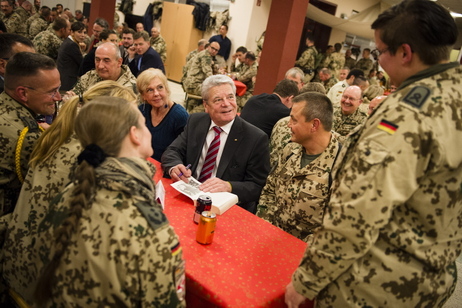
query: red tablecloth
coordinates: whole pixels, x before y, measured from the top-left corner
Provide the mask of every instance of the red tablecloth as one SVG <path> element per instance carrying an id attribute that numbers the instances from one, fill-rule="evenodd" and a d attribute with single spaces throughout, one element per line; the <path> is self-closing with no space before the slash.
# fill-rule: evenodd
<path id="1" fill-rule="evenodd" d="M 234 81 L 234 82 L 236 86 L 236 94 L 237 96 L 241 96 L 244 95 L 247 89 L 247 86 L 243 83 L 239 81 L 235 80 Z"/>
<path id="2" fill-rule="evenodd" d="M 224 215 L 218 216 L 214 238 L 212 245 L 202 245 L 196 242 L 195 238 L 197 226 L 192 220 L 194 209 L 192 200 L 178 192 L 170 186 L 171 180 L 163 178 L 159 163 L 151 159 L 158 169 L 155 178 L 156 183 L 161 179 L 166 191 L 165 212 L 171 224 L 180 238 L 186 265 L 187 284 L 186 282 L 187 303 L 188 307 L 285 307 L 284 300 L 285 286 L 290 282 L 292 274 L 298 265 L 306 247 L 306 243 L 285 232 L 237 206 L 233 206 Z M 311 301 L 305 307 L 312 307 Z"/>

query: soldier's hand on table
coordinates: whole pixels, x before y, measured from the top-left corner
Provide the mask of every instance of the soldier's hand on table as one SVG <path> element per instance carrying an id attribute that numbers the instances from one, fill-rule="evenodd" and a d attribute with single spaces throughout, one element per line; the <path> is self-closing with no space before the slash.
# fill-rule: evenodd
<path id="1" fill-rule="evenodd" d="M 170 169 L 169 173 L 172 180 L 176 182 L 177 181 L 181 180 L 187 183 L 189 182 L 188 178 L 192 175 L 191 170 L 183 165 L 184 164 L 178 164 Z"/>
<path id="2" fill-rule="evenodd" d="M 200 190 L 204 191 L 205 192 L 231 192 L 231 184 L 218 178 L 214 177 L 215 178 L 210 178 L 204 182 L 204 183 L 199 186 Z"/>
<path id="3" fill-rule="evenodd" d="M 298 308 L 307 298 L 297 292 L 294 287 L 291 281 L 286 287 L 285 298 L 285 302 L 288 306 L 290 308 Z"/>

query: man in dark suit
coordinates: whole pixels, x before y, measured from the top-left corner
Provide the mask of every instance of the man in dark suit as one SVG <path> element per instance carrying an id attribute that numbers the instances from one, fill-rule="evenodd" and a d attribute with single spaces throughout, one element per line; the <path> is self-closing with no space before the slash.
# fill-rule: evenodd
<path id="1" fill-rule="evenodd" d="M 134 34 L 134 44 L 136 51 L 136 55 L 133 60 L 129 58 L 129 67 L 133 74 L 137 77 L 140 73 L 149 68 L 156 68 L 161 70 L 165 73 L 164 66 L 159 54 L 150 46 L 149 39 L 149 34 L 142 32 L 138 32 Z"/>
<path id="2" fill-rule="evenodd" d="M 196 113 L 191 115 L 183 132 L 167 149 L 164 153 L 161 160 L 165 176 L 169 176 L 175 181 L 182 180 L 186 182 L 191 175 L 204 183 L 199 188 L 205 192 L 231 192 L 239 196 L 239 205 L 250 212 L 255 213 L 256 205 L 270 169 L 269 158 L 268 138 L 264 132 L 240 118 L 236 116 L 237 108 L 234 81 L 225 75 L 214 75 L 207 78 L 202 84 L 202 95 L 204 107 L 207 113 Z M 208 166 L 210 150 L 214 148 L 217 135 L 219 140 L 219 146 L 216 154 L 216 162 L 211 169 L 211 177 L 206 180 L 203 176 Z M 186 168 L 186 164 L 191 164 L 190 169 Z"/>

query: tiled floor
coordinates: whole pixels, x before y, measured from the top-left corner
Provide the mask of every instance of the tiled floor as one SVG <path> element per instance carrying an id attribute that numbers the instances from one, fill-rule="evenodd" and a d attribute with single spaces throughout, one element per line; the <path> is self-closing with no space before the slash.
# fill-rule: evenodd
<path id="1" fill-rule="evenodd" d="M 457 264 L 459 281 L 458 282 L 455 290 L 453 294 L 446 304 L 442 308 L 462 308 L 462 256 L 459 256 Z M 184 92 L 181 84 L 173 81 L 169 81 L 169 85 L 171 92 L 171 99 L 175 102 L 184 106 L 185 91 Z"/>

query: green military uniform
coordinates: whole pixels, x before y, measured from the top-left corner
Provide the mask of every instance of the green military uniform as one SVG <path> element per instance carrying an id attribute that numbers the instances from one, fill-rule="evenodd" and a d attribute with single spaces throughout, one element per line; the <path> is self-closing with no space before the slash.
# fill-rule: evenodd
<path id="1" fill-rule="evenodd" d="M 153 49 L 157 51 L 161 58 L 164 64 L 166 62 L 167 56 L 167 49 L 165 40 L 159 35 L 157 38 L 150 37 L 150 44 Z"/>
<path id="2" fill-rule="evenodd" d="M 356 63 L 355 68 L 360 69 L 364 72 L 365 76 L 367 76 L 372 68 L 373 68 L 374 64 L 372 60 L 368 58 L 362 58 Z"/>
<path id="3" fill-rule="evenodd" d="M 292 279 L 296 291 L 311 299 L 316 298 L 316 307 L 441 307 L 454 290 L 457 277 L 456 258 L 460 255 L 462 243 L 462 200 L 461 195 L 462 173 L 462 157 L 459 148 L 462 137 L 462 91 L 460 85 L 462 81 L 462 69 L 458 63 L 438 64 L 409 78 L 376 109 L 362 129 L 350 137 L 343 148 L 332 173 L 333 181 L 330 200 L 323 221 L 323 229 L 316 233 L 314 242 L 310 244 Z"/>
<path id="4" fill-rule="evenodd" d="M 37 17 L 39 18 L 34 18 L 34 16 L 32 16 L 27 22 L 31 24 L 28 28 L 28 37 L 32 40 L 40 33 L 43 31 L 47 30 L 49 23 L 41 16 Z M 33 18 L 32 20 L 30 19 Z"/>
<path id="5" fill-rule="evenodd" d="M 194 50 L 188 53 L 188 55 L 186 57 L 186 63 L 196 55 L 197 55 L 198 52 L 197 49 Z"/>
<path id="6" fill-rule="evenodd" d="M 37 52 L 42 54 L 48 56 L 56 61 L 58 56 L 58 52 L 61 45 L 63 41 L 63 39 L 57 36 L 54 30 L 49 30 L 43 31 L 36 35 L 33 41 L 35 48 Z"/>
<path id="7" fill-rule="evenodd" d="M 345 56 L 339 52 L 333 52 L 330 57 L 331 57 L 331 59 L 327 67 L 331 70 L 333 76 L 335 76 L 335 78 L 339 78 L 339 71 L 344 67 L 345 63 Z"/>
<path id="8" fill-rule="evenodd" d="M 356 61 L 357 60 L 353 59 L 350 55 L 350 57 L 345 59 L 345 63 L 344 66 L 349 68 L 351 70 L 355 67 Z"/>
<path id="9" fill-rule="evenodd" d="M 82 307 L 97 306 L 104 307 L 185 307 L 184 297 L 185 269 L 179 240 L 163 212 L 161 207 L 155 200 L 155 189 L 152 179 L 155 168 L 148 162 L 140 158 L 107 158 L 96 170 L 95 197 L 90 208 L 83 209 L 78 228 L 72 235 L 70 245 L 65 251 L 55 275 L 57 283 L 53 290 L 53 296 L 46 306 L 66 306 L 70 303 Z M 37 274 L 46 266 L 54 252 L 54 246 L 50 241 L 56 228 L 61 225 L 69 210 L 74 184 L 70 183 L 49 206 L 45 217 L 38 220 L 36 241 L 32 243 L 27 268 L 37 268 Z M 35 289 L 35 278 L 30 288 Z"/>
<path id="10" fill-rule="evenodd" d="M 341 106 L 335 106 L 334 109 L 334 113 L 333 130 L 342 136 L 347 136 L 353 129 L 359 125 L 364 123 L 367 117 L 367 113 L 362 112 L 359 107 L 353 114 L 348 115 L 344 115 L 342 112 Z"/>
<path id="11" fill-rule="evenodd" d="M 21 21 L 22 23 L 26 23 L 27 19 L 30 17 L 30 13 L 27 11 L 21 6 L 19 6 L 13 11 L 15 12 L 21 17 Z"/>
<path id="12" fill-rule="evenodd" d="M 244 64 L 243 68 L 240 73 L 237 77 L 237 80 L 243 83 L 247 86 L 247 90 L 243 96 L 237 97 L 238 112 L 240 112 L 249 98 L 253 96 L 254 86 L 253 78 L 257 75 L 258 65 L 256 61 L 250 66 Z"/>
<path id="13" fill-rule="evenodd" d="M 314 76 L 316 72 L 315 70 L 316 56 L 318 55 L 318 51 L 316 50 L 315 46 L 310 46 L 305 50 L 297 61 L 296 60 L 295 66 L 299 67 L 303 70 L 304 74 L 305 72 L 304 83 L 307 83 L 311 81 L 311 80 Z"/>
<path id="14" fill-rule="evenodd" d="M 284 149 L 282 155 L 278 156 L 278 165 L 269 175 L 260 197 L 257 215 L 285 231 L 302 240 L 307 241 L 310 235 L 321 226 L 324 210 L 328 200 L 330 181 L 330 172 L 340 149 L 339 142 L 334 132 L 328 146 L 319 156 L 306 166 L 302 167 L 302 157 L 305 152 L 303 146 L 297 143 L 289 143 Z"/>
<path id="15" fill-rule="evenodd" d="M 3 17 L 3 21 L 6 27 L 8 33 L 13 33 L 18 34 L 24 36 L 27 34 L 26 23 L 22 21 L 21 16 L 17 13 L 13 11 L 9 16 L 4 15 Z"/>
<path id="16" fill-rule="evenodd" d="M 291 130 L 288 126 L 289 120 L 290 120 L 290 116 L 280 119 L 274 126 L 271 135 L 269 143 L 270 151 L 270 160 L 271 170 L 277 166 L 279 159 L 279 155 L 281 155 L 283 150 L 287 144 L 291 142 Z"/>
<path id="17" fill-rule="evenodd" d="M 95 69 L 93 69 L 81 76 L 72 90 L 75 94 L 79 95 L 84 93 L 87 89 L 99 82 L 104 80 L 100 77 L 99 77 Z M 115 81 L 120 84 L 132 90 L 137 94 L 136 82 L 136 78 L 131 72 L 127 65 L 121 65 L 121 76 Z"/>
<path id="18" fill-rule="evenodd" d="M 233 61 L 230 68 L 230 72 L 233 73 L 238 73 L 239 75 L 243 73 L 241 72 L 245 69 L 245 65 L 244 63 L 240 63 L 239 61 L 239 63 L 236 67 L 235 62 L 236 61 Z"/>
<path id="19" fill-rule="evenodd" d="M 331 87 L 338 83 L 338 79 L 332 73 L 332 77 L 331 77 L 326 81 L 322 82 L 323 86 L 325 87 L 326 93 L 328 93 Z"/>
<path id="20" fill-rule="evenodd" d="M 0 94 L 0 191 L 0 216 L 13 211 L 15 205 L 20 191 L 22 184 L 18 176 L 18 170 L 22 179 L 27 173 L 29 158 L 34 146 L 42 131 L 35 120 L 35 114 L 30 110 L 16 101 L 5 92 Z M 22 143 L 20 155 L 16 157 L 15 152 L 20 138 L 21 132 L 25 133 Z M 19 171 L 16 167 L 17 162 L 19 162 Z M 27 132 L 23 130 L 27 127 Z"/>

